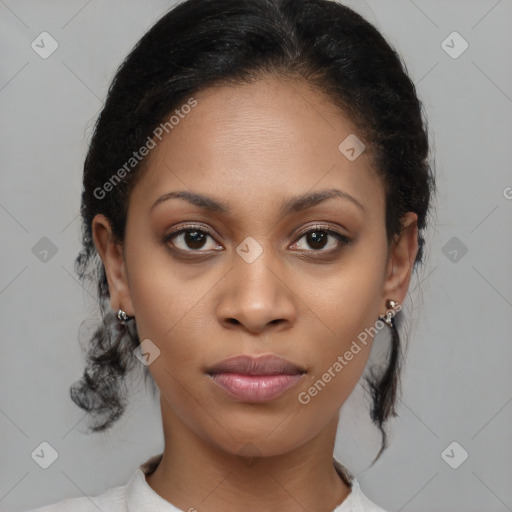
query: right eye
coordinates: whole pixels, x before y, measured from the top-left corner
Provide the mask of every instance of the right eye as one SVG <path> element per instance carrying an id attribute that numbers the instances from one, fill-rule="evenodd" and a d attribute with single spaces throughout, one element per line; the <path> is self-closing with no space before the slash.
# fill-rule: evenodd
<path id="1" fill-rule="evenodd" d="M 208 252 L 208 250 L 198 250 L 204 248 L 206 241 L 210 238 L 214 241 L 212 234 L 203 227 L 191 225 L 174 231 L 164 237 L 164 242 L 168 243 L 172 240 L 171 245 L 181 251 L 194 253 L 195 252 Z M 219 244 L 212 244 L 209 250 L 216 250 Z"/>

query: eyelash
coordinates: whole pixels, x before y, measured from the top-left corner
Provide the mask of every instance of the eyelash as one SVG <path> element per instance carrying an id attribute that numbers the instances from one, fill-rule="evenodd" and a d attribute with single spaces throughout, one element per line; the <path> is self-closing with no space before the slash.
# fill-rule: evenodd
<path id="1" fill-rule="evenodd" d="M 320 231 L 332 236 L 337 239 L 339 243 L 339 247 L 329 250 L 300 250 L 297 252 L 311 252 L 321 254 L 333 254 L 339 251 L 344 246 L 350 244 L 352 240 L 338 232 L 329 228 L 328 226 L 314 225 L 307 230 L 301 233 L 294 244 L 301 240 L 305 236 L 312 232 L 316 232 Z M 207 229 L 199 225 L 187 225 L 166 235 L 163 240 L 165 244 L 181 234 L 193 231 L 197 231 L 207 235 L 214 239 L 213 234 Z M 193 254 L 207 253 L 210 251 L 192 250 L 187 250 L 175 248 L 178 251 Z"/>

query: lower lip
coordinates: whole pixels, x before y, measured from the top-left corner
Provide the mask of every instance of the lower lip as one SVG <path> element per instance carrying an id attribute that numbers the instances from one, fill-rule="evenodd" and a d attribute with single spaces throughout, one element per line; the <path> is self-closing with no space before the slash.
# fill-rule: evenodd
<path id="1" fill-rule="evenodd" d="M 299 374 L 289 375 L 285 374 L 275 375 L 249 375 L 233 373 L 219 373 L 212 376 L 214 382 L 230 394 L 242 401 L 253 402 L 264 402 L 276 398 L 295 385 L 301 378 L 304 374 Z"/>

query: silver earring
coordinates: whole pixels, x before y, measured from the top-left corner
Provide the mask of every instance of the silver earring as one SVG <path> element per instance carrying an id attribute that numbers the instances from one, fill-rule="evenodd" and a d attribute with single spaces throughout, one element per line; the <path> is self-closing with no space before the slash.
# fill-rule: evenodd
<path id="1" fill-rule="evenodd" d="M 134 318 L 134 316 L 128 316 L 125 311 L 124 311 L 121 309 L 119 309 L 117 313 L 117 316 L 120 321 L 124 324 L 127 323 L 125 322 Z"/>
<path id="2" fill-rule="evenodd" d="M 388 309 L 384 315 L 379 315 L 379 318 L 385 322 L 389 327 L 393 327 L 393 319 L 397 311 L 401 311 L 401 304 L 397 301 L 390 299 L 386 300 L 386 306 Z"/>

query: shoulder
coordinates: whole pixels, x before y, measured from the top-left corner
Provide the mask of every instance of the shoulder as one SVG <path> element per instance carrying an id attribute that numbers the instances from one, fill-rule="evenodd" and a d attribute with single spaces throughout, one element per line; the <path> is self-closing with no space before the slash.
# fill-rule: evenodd
<path id="1" fill-rule="evenodd" d="M 361 489 L 357 479 L 352 480 L 352 491 L 346 501 L 346 506 L 344 509 L 345 501 L 334 512 L 387 512 L 368 498 Z"/>
<path id="2" fill-rule="evenodd" d="M 162 459 L 163 453 L 151 457 L 137 468 L 128 482 L 124 485 L 111 488 L 98 495 L 66 499 L 55 503 L 30 510 L 24 512 L 127 512 L 130 510 L 144 510 L 147 504 L 154 505 L 153 510 L 156 510 L 156 505 L 162 506 L 169 503 L 166 502 L 150 488 L 145 479 L 145 475 L 151 474 L 156 468 Z"/>
<path id="3" fill-rule="evenodd" d="M 346 498 L 333 512 L 387 512 L 372 501 L 363 493 L 358 481 L 352 473 L 335 458 L 334 459 L 334 465 L 337 471 L 346 483 L 350 486 L 351 490 L 350 494 Z"/>
<path id="4" fill-rule="evenodd" d="M 87 496 L 67 499 L 48 505 L 27 511 L 25 512 L 98 512 L 99 509 L 103 512 L 127 512 L 126 501 L 126 485 L 111 488 L 96 496 Z"/>

